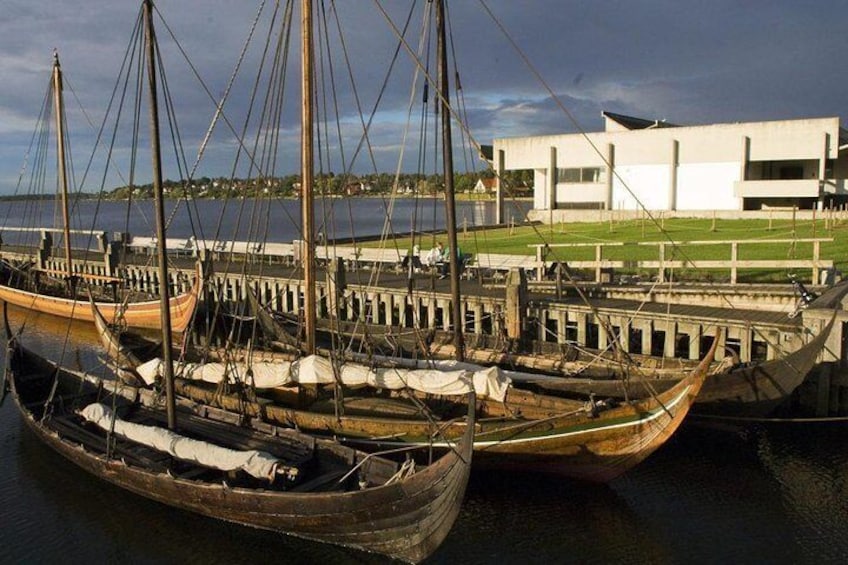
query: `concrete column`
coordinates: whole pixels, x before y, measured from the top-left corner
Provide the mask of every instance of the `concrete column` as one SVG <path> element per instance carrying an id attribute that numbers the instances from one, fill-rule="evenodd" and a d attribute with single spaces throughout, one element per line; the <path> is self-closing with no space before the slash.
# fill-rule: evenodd
<path id="1" fill-rule="evenodd" d="M 641 326 L 642 332 L 642 353 L 646 355 L 650 355 L 652 350 L 652 339 L 653 329 L 652 324 L 649 322 Z"/>
<path id="2" fill-rule="evenodd" d="M 406 327 L 407 319 L 407 307 L 409 303 L 409 296 L 404 296 L 399 304 L 399 323 L 398 321 L 400 327 Z"/>
<path id="3" fill-rule="evenodd" d="M 615 151 L 614 144 L 610 143 L 607 146 L 606 162 L 608 166 L 606 182 L 606 196 L 605 207 L 608 211 L 613 209 L 613 194 L 614 182 L 615 160 Z"/>
<path id="4" fill-rule="evenodd" d="M 625 316 L 621 319 L 619 327 L 620 329 L 620 335 L 619 342 L 623 351 L 629 351 L 630 343 L 630 328 L 629 318 Z"/>
<path id="5" fill-rule="evenodd" d="M 574 314 L 574 318 L 577 323 L 577 341 L 580 346 L 585 346 L 587 341 L 587 314 L 579 312 Z"/>
<path id="6" fill-rule="evenodd" d="M 751 331 L 750 326 L 740 332 L 740 361 L 744 363 L 745 362 L 751 362 Z"/>
<path id="7" fill-rule="evenodd" d="M 761 330 L 761 338 L 766 344 L 766 360 L 772 360 L 778 358 L 779 352 L 776 346 L 780 344 L 780 332 L 769 330 L 765 331 Z"/>
<path id="8" fill-rule="evenodd" d="M 679 159 L 679 140 L 672 140 L 671 147 L 669 178 L 669 185 L 668 206 L 669 210 L 673 211 L 677 210 L 678 175 Z"/>
<path id="9" fill-rule="evenodd" d="M 747 180 L 747 171 L 750 158 L 750 138 L 744 135 L 742 138 L 740 160 L 739 180 L 743 181 Z M 741 210 L 744 208 L 744 199 L 742 194 L 737 194 L 738 200 L 738 209 Z"/>
<path id="10" fill-rule="evenodd" d="M 297 313 L 297 309 L 295 305 L 296 297 L 295 291 L 291 284 L 286 284 L 284 288 L 284 292 L 282 293 L 283 305 L 283 311 L 289 313 Z"/>
<path id="11" fill-rule="evenodd" d="M 700 353 L 700 348 L 701 326 L 698 324 L 688 324 L 678 323 L 678 333 L 685 333 L 689 338 L 688 359 L 699 360 L 701 356 Z"/>
<path id="12" fill-rule="evenodd" d="M 443 330 L 447 331 L 451 331 L 453 328 L 453 321 L 451 318 L 452 309 L 451 306 L 451 302 L 448 300 L 438 300 L 437 303 L 442 309 L 442 318 Z"/>
<path id="13" fill-rule="evenodd" d="M 478 335 L 483 335 L 483 324 L 484 308 L 482 303 L 475 303 L 473 307 L 474 311 L 474 333 Z"/>
<path id="14" fill-rule="evenodd" d="M 567 312 L 563 310 L 560 310 L 556 312 L 558 322 L 557 327 L 557 343 L 562 344 L 566 343 Z"/>
<path id="15" fill-rule="evenodd" d="M 663 356 L 666 357 L 674 357 L 676 340 L 676 332 L 677 330 L 676 323 L 668 320 L 665 324 L 665 338 Z"/>
<path id="16" fill-rule="evenodd" d="M 598 349 L 602 351 L 606 349 L 609 344 L 612 337 L 609 333 L 607 329 L 609 325 L 602 323 L 601 317 L 597 317 L 598 333 Z"/>
<path id="17" fill-rule="evenodd" d="M 498 150 L 495 156 L 495 170 L 496 176 L 495 180 L 496 196 L 495 219 L 495 223 L 499 225 L 505 223 L 504 196 L 504 188 L 502 184 L 502 177 L 505 171 L 505 152 L 502 150 Z"/>
<path id="18" fill-rule="evenodd" d="M 547 202 L 549 211 L 556 209 L 556 195 L 557 173 L 557 151 L 556 147 L 550 147 L 550 156 L 547 179 L 548 183 L 547 191 L 548 189 L 548 200 Z"/>
<path id="19" fill-rule="evenodd" d="M 826 170 L 826 163 L 828 158 L 830 145 L 830 133 L 824 133 L 824 137 L 823 152 L 819 161 L 819 168 L 818 177 L 820 181 L 825 180 Z"/>
<path id="20" fill-rule="evenodd" d="M 332 316 L 338 312 L 339 306 L 339 299 L 343 294 L 345 286 L 345 273 L 344 260 L 340 258 L 333 258 L 326 273 L 327 289 L 327 307 Z"/>
<path id="21" fill-rule="evenodd" d="M 435 311 L 437 306 L 436 299 L 431 297 L 428 302 L 428 308 L 427 312 L 428 322 L 427 328 L 435 328 L 436 322 L 436 315 Z"/>

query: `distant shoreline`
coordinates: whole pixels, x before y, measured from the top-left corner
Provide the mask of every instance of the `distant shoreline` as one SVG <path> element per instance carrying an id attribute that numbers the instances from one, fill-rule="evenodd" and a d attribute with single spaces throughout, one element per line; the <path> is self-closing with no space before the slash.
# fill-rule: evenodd
<path id="1" fill-rule="evenodd" d="M 355 196 L 335 195 L 318 195 L 317 198 L 332 199 L 381 199 L 385 198 L 410 199 L 443 199 L 445 194 L 427 195 L 421 195 L 399 194 L 395 195 L 383 194 L 372 194 L 364 195 L 360 194 Z M 0 195 L 0 201 L 51 201 L 56 199 L 57 195 Z M 461 193 L 455 195 L 455 200 L 466 202 L 472 201 L 489 202 L 495 202 L 495 196 L 484 196 Z M 299 200 L 294 196 L 250 196 L 245 198 L 255 199 L 259 198 L 289 200 Z M 79 194 L 76 198 L 84 200 L 98 200 L 98 194 Z M 191 200 L 225 200 L 225 198 L 202 196 L 193 196 Z M 517 197 L 509 198 L 510 201 L 533 201 L 533 196 Z M 118 202 L 128 201 L 128 198 L 114 198 L 106 196 L 102 200 Z M 165 196 L 165 201 L 183 200 L 183 197 L 175 197 Z M 132 198 L 135 200 L 146 201 L 154 199 L 145 196 Z M 229 199 L 242 199 L 242 197 L 233 198 Z"/>

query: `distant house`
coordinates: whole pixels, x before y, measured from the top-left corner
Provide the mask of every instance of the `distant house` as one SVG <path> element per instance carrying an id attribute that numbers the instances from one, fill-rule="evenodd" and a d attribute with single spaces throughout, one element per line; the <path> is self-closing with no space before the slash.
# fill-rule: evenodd
<path id="1" fill-rule="evenodd" d="M 756 210 L 774 208 L 820 208 L 848 203 L 848 132 L 841 127 L 837 117 L 758 122 L 680 126 L 660 120 L 647 120 L 604 111 L 605 132 L 495 139 L 493 151 L 505 171 L 532 170 L 534 178 L 534 210 L 580 209 L 696 211 L 701 210 Z"/>
<path id="2" fill-rule="evenodd" d="M 370 192 L 372 188 L 371 184 L 363 182 L 353 182 L 345 185 L 343 191 L 345 195 L 350 196 L 355 196 L 360 195 L 365 192 Z"/>
<path id="3" fill-rule="evenodd" d="M 473 194 L 490 194 L 495 192 L 496 188 L 496 180 L 493 176 L 492 178 L 479 178 L 472 191 Z"/>

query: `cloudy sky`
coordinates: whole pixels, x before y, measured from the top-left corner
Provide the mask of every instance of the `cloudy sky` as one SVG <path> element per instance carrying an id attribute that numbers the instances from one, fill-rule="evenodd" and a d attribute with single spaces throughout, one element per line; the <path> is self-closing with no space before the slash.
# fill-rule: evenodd
<path id="1" fill-rule="evenodd" d="M 752 0 L 748 1 L 626 0 L 452 0 L 449 4 L 450 28 L 470 132 L 479 143 L 490 143 L 494 137 L 600 130 L 602 110 L 685 124 L 848 115 L 848 79 L 842 59 L 848 45 L 848 3 L 837 1 Z M 53 49 L 58 48 L 69 89 L 66 99 L 75 170 L 81 172 L 92 149 L 94 131 L 81 116 L 81 107 L 99 126 L 114 87 L 140 5 L 138 0 L 88 0 L 78 3 L 49 0 L 4 0 L 0 25 L 0 194 L 15 191 L 47 88 Z M 157 7 L 213 96 L 222 96 L 261 2 L 257 0 L 158 0 Z M 412 12 L 408 42 L 416 50 L 427 2 L 421 0 L 335 0 L 360 105 L 367 113 L 375 104 L 398 42 L 386 18 L 400 28 Z M 187 158 L 192 162 L 214 113 L 214 105 L 175 48 L 163 24 L 156 25 Z M 402 49 L 371 127 L 373 161 L 379 171 L 395 171 L 406 125 L 414 65 Z M 264 29 L 268 24 L 274 2 L 267 2 L 253 43 L 225 111 L 234 126 L 243 123 Z M 286 107 L 280 122 L 281 140 L 277 171 L 284 174 L 297 172 L 297 65 L 293 63 Z M 343 54 L 333 56 L 345 144 L 349 161 L 361 130 Z M 216 128 L 197 175 L 230 175 L 236 144 L 226 127 Z M 402 168 L 411 173 L 417 169 L 417 126 L 413 120 Z M 352 167 L 357 173 L 374 170 L 372 159 L 362 152 Z M 334 18 L 328 15 L 333 50 L 340 44 Z M 576 124 L 550 99 L 549 87 L 576 120 Z M 125 154 L 127 141 L 117 140 L 116 155 Z M 420 93 L 415 96 L 414 117 L 420 113 Z M 174 178 L 180 175 L 170 168 L 164 175 Z M 150 181 L 140 169 L 140 183 Z"/>

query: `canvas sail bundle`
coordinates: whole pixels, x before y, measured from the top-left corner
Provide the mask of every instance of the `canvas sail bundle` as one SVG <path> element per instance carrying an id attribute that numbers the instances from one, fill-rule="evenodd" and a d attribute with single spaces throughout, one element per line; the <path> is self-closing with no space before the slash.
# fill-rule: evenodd
<path id="1" fill-rule="evenodd" d="M 395 390 L 407 388 L 426 393 L 441 395 L 462 395 L 474 391 L 478 396 L 504 401 L 511 381 L 499 368 L 493 367 L 468 370 L 409 369 L 398 367 L 375 367 L 354 363 L 343 363 L 338 368 L 338 379 L 344 385 L 352 387 L 367 386 Z M 175 373 L 182 378 L 218 384 L 226 379 L 229 383 L 247 383 L 261 389 L 281 387 L 297 384 L 331 384 L 336 382 L 336 372 L 330 359 L 317 355 L 311 355 L 295 361 L 258 361 L 250 364 L 238 363 L 181 363 L 175 366 Z M 153 384 L 161 373 L 161 359 L 157 358 L 138 366 L 137 372 L 148 385 Z"/>
<path id="2" fill-rule="evenodd" d="M 181 460 L 192 462 L 207 467 L 227 471 L 242 470 L 259 479 L 273 480 L 278 471 L 283 471 L 280 461 L 269 453 L 256 450 L 241 451 L 222 447 L 206 442 L 185 437 L 163 428 L 143 425 L 125 421 L 113 416 L 112 410 L 101 403 L 91 403 L 80 412 L 82 417 L 105 430 L 110 430 L 114 422 L 114 433 L 132 441 L 148 446 L 169 454 Z M 294 470 L 286 467 L 285 471 L 291 475 Z"/>

